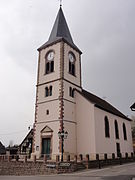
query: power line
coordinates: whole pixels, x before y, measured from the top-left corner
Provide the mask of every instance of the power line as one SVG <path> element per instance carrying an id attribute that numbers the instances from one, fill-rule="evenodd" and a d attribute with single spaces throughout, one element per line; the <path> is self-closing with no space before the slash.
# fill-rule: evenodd
<path id="1" fill-rule="evenodd" d="M 9 135 L 18 134 L 26 132 L 29 132 L 25 130 L 20 131 L 12 132 L 4 134 L 0 134 L 0 136 Z"/>

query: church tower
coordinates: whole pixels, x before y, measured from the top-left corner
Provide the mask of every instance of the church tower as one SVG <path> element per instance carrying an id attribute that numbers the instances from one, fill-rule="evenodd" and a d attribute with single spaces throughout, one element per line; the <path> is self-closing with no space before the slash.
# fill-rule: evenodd
<path id="1" fill-rule="evenodd" d="M 33 153 L 39 158 L 45 154 L 51 155 L 53 157 L 58 154 L 61 154 L 62 148 L 62 143 L 58 136 L 58 132 L 62 132 L 63 130 L 68 132 L 68 136 L 64 143 L 64 154 L 68 154 L 72 155 L 76 154 L 77 150 L 76 144 L 77 144 L 76 120 L 75 115 L 75 106 L 76 102 L 75 97 L 75 89 L 81 92 L 81 52 L 78 48 L 74 43 L 67 24 L 61 6 L 60 8 L 53 27 L 48 41 L 38 49 L 39 53 L 38 68 L 37 81 L 36 100 L 35 115 L 34 132 Z"/>

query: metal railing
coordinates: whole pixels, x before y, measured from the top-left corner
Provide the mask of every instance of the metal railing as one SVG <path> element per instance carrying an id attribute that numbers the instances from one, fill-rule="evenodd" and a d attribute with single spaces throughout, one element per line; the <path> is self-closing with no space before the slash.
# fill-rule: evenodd
<path id="1" fill-rule="evenodd" d="M 94 154 L 96 153 L 85 154 L 73 155 L 75 154 L 68 155 L 70 154 L 64 154 L 63 159 L 65 162 L 68 161 L 77 161 L 75 162 L 86 161 L 102 160 L 113 159 L 111 160 L 123 158 L 124 159 L 132 158 L 133 160 L 135 157 L 135 153 L 128 152 L 124 152 L 122 153 L 118 153 L 120 154 L 114 153 L 104 153 Z M 0 155 L 0 161 L 23 161 L 46 162 L 57 162 L 61 161 L 61 154 L 41 154 L 39 158 L 36 157 L 36 155 L 34 155 L 30 157 L 26 155 L 22 155 L 17 154 L 19 155 Z"/>

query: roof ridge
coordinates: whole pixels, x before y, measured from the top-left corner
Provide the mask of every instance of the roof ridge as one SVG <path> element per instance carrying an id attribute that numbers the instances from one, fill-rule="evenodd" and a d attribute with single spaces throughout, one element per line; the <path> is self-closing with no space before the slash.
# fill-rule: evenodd
<path id="1" fill-rule="evenodd" d="M 82 92 L 78 91 L 79 93 L 83 95 L 83 97 L 84 97 L 89 101 L 94 103 L 96 107 L 97 107 L 108 112 L 118 116 L 127 120 L 131 121 L 132 120 L 125 115 L 119 110 L 112 105 L 108 102 L 97 96 L 83 89 L 82 88 Z"/>

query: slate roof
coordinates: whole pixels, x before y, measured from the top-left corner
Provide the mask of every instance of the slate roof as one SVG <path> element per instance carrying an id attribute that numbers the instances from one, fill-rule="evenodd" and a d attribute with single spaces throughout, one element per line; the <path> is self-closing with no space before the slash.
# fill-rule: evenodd
<path id="1" fill-rule="evenodd" d="M 33 138 L 33 129 L 31 129 L 23 140 L 19 146 L 21 146 L 27 139 L 32 138 Z"/>
<path id="2" fill-rule="evenodd" d="M 135 103 L 130 107 L 132 111 L 135 111 Z"/>
<path id="3" fill-rule="evenodd" d="M 126 116 L 123 114 L 118 110 L 106 101 L 91 93 L 86 91 L 87 90 L 82 89 L 82 92 L 78 91 L 79 93 L 89 101 L 92 103 L 94 103 L 95 107 L 96 107 L 103 110 L 118 116 L 125 119 L 129 121 L 131 121 L 131 119 L 130 119 Z"/>
<path id="4" fill-rule="evenodd" d="M 6 152 L 5 146 L 0 142 L 0 154 L 5 154 Z"/>
<path id="5" fill-rule="evenodd" d="M 64 41 L 70 45 L 75 49 L 81 53 L 81 52 L 74 43 L 69 29 L 64 15 L 61 6 L 58 13 L 54 24 L 50 35 L 49 40 L 38 49 L 39 50 L 40 50 L 50 45 L 58 42 L 63 40 Z"/>

